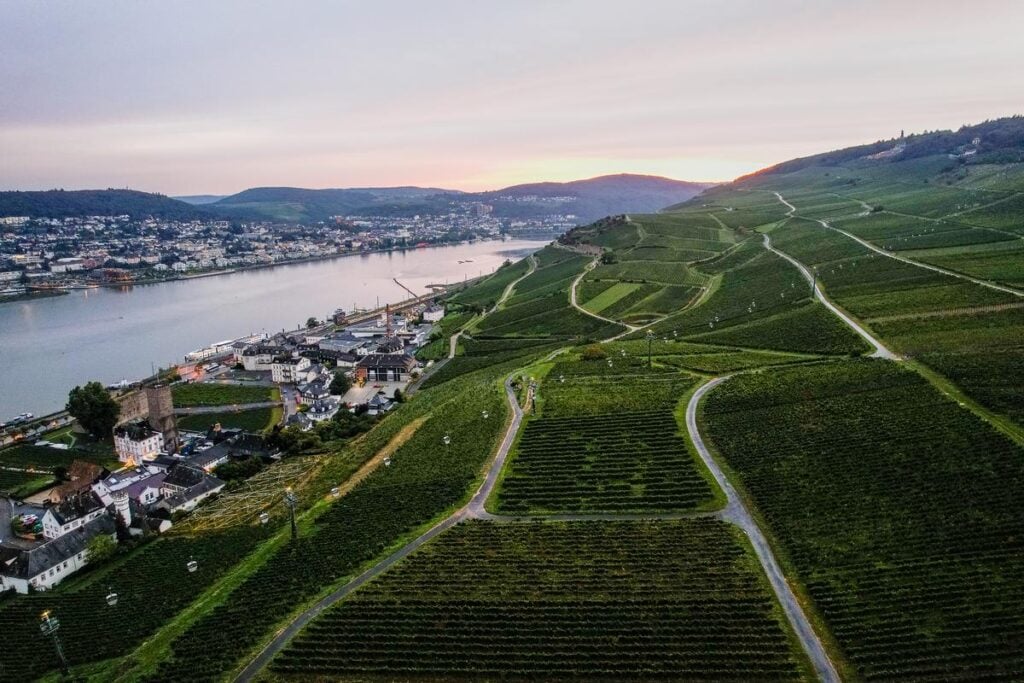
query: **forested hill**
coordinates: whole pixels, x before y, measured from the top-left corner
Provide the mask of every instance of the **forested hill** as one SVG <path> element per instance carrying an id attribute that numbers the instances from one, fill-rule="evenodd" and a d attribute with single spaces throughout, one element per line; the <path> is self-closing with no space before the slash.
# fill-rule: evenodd
<path id="1" fill-rule="evenodd" d="M 159 194 L 117 189 L 68 191 L 62 190 L 0 192 L 0 216 L 27 216 L 37 218 L 58 218 L 97 215 L 129 215 L 134 218 L 192 219 L 215 218 L 261 219 L 294 222 L 323 221 L 338 215 L 414 216 L 449 213 L 460 205 L 479 202 L 491 205 L 497 217 L 533 217 L 557 214 L 576 216 L 580 222 L 589 222 L 607 215 L 638 212 L 651 212 L 695 196 L 711 185 L 651 176 L 622 174 L 563 183 L 552 182 L 518 185 L 495 191 L 472 193 L 428 187 L 317 189 L 286 187 L 251 188 L 227 197 L 200 196 L 177 199 Z"/>
<path id="2" fill-rule="evenodd" d="M 534 212 L 550 212 L 560 205 L 568 212 L 574 213 L 583 221 L 592 221 L 609 215 L 627 213 L 649 213 L 696 196 L 714 184 L 683 181 L 648 175 L 618 174 L 562 183 L 550 182 L 523 184 L 477 195 L 481 200 L 492 204 L 499 215 L 517 215 Z"/>
<path id="3" fill-rule="evenodd" d="M 184 220 L 217 217 L 217 213 L 159 194 L 120 189 L 90 190 L 6 191 L 0 192 L 0 216 L 26 216 L 34 218 L 57 218 L 91 216 L 128 215 L 134 218 L 152 217 L 156 218 Z"/>
<path id="4" fill-rule="evenodd" d="M 290 220 L 323 220 L 334 215 L 388 215 L 403 216 L 449 212 L 454 204 L 480 202 L 493 206 L 495 216 L 503 217 L 530 217 L 557 214 L 573 214 L 583 223 L 613 214 L 656 211 L 664 207 L 693 197 L 712 185 L 644 175 L 619 174 L 569 182 L 549 182 L 518 185 L 492 191 L 472 193 L 432 188 L 404 187 L 389 188 L 313 189 L 282 187 L 253 188 L 225 198 L 211 205 L 216 208 L 257 212 L 267 217 Z"/>
<path id="5" fill-rule="evenodd" d="M 942 154 L 962 156 L 965 162 L 975 164 L 1024 162 L 1024 116 L 1018 115 L 964 126 L 957 130 L 941 130 L 908 135 L 791 160 L 772 166 L 739 179 L 743 180 L 752 176 L 793 172 L 811 166 L 836 166 L 864 160 L 873 161 L 895 162 Z M 879 154 L 883 155 L 876 159 L 864 159 Z"/>

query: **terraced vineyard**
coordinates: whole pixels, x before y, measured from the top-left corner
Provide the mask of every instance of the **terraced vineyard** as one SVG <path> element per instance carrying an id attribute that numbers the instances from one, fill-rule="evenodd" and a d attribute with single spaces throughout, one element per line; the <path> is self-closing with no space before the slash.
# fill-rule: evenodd
<path id="1" fill-rule="evenodd" d="M 687 450 L 671 410 L 566 418 L 548 418 L 532 421 L 526 426 L 514 458 L 502 483 L 498 508 L 502 513 L 609 512 L 671 511 L 693 509 L 712 499 L 711 488 Z"/>
<path id="2" fill-rule="evenodd" d="M 377 468 L 351 491 L 318 515 L 311 529 L 296 541 L 281 548 L 229 595 L 225 601 L 173 640 L 171 658 L 163 662 L 151 678 L 154 682 L 216 680 L 234 667 L 239 659 L 259 643 L 283 616 L 281 607 L 299 605 L 333 583 L 349 576 L 398 540 L 461 500 L 482 466 L 502 428 L 507 408 L 495 379 L 503 372 L 500 364 L 487 372 L 470 374 L 419 394 L 407 413 L 389 415 L 382 425 L 391 433 L 417 416 L 431 416 L 391 455 L 391 465 Z M 451 437 L 448 446 L 442 442 L 445 434 Z"/>
<path id="3" fill-rule="evenodd" d="M 741 480 L 857 676 L 866 679 L 958 680 L 1017 679 L 1024 673 L 1024 562 L 1024 511 L 1018 502 L 1024 474 L 1024 451 L 960 406 L 943 396 L 912 371 L 882 360 L 779 369 L 732 379 L 709 394 L 704 412 L 708 436 Z"/>
<path id="4" fill-rule="evenodd" d="M 290 679 L 391 680 L 407 678 L 565 680 L 671 680 L 690 679 L 796 680 L 804 676 L 800 656 L 793 650 L 766 585 L 746 547 L 733 528 L 713 520 L 663 522 L 565 523 L 506 525 L 483 522 L 464 523 L 434 541 L 345 602 L 328 611 L 301 634 L 272 664 L 273 673 Z"/>
<path id="5" fill-rule="evenodd" d="M 83 575 L 81 584 L 65 584 L 58 591 L 21 597 L 0 604 L 0 628 L 4 644 L 0 651 L 0 679 L 7 681 L 28 681 L 60 666 L 54 649 L 40 637 L 39 614 L 48 609 L 61 621 L 61 637 L 69 662 L 74 665 L 125 655 L 185 606 L 253 548 L 259 536 L 253 528 L 243 528 L 226 533 L 161 539 L 132 554 L 128 560 L 101 575 Z M 104 598 L 112 588 L 120 598 L 116 606 L 108 606 Z M 185 568 L 190 559 L 198 561 L 199 569 L 193 573 Z"/>

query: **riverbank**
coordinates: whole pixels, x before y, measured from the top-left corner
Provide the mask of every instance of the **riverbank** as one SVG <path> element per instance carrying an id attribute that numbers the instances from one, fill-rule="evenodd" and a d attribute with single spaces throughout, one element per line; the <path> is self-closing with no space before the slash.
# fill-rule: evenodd
<path id="1" fill-rule="evenodd" d="M 254 264 L 170 276 L 150 279 L 121 282 L 97 283 L 102 287 L 117 289 L 129 287 L 199 279 L 257 270 L 273 269 L 279 267 L 334 260 L 349 257 L 414 252 L 419 252 L 425 250 L 493 242 L 516 242 L 517 238 L 506 239 L 500 238 L 487 238 L 409 247 L 396 247 L 385 249 L 372 249 L 363 251 L 321 255 L 272 263 Z"/>
<path id="2" fill-rule="evenodd" d="M 429 293 L 431 284 L 460 283 L 490 273 L 508 259 L 516 260 L 542 247 L 545 242 L 516 240 L 504 241 L 488 240 L 429 248 L 378 251 L 355 258 L 326 258 L 279 264 L 290 268 L 263 267 L 203 277 L 145 283 L 159 286 L 102 287 L 0 307 L 0 347 L 5 351 L 5 365 L 0 370 L 0 417 L 29 411 L 41 416 L 61 410 L 71 387 L 94 379 L 105 384 L 150 376 L 155 368 L 180 363 L 185 354 L 217 340 L 303 328 L 310 317 L 325 321 L 339 308 L 350 312 L 408 299 L 409 291 Z"/>

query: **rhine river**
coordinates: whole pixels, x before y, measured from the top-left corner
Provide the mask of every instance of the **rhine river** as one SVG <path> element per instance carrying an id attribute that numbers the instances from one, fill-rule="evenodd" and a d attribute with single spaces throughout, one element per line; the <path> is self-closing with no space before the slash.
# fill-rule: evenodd
<path id="1" fill-rule="evenodd" d="M 0 422 L 25 411 L 40 415 L 62 409 L 70 387 L 95 379 L 106 384 L 150 375 L 152 366 L 168 366 L 182 361 L 185 354 L 214 342 L 265 331 L 269 333 L 300 327 L 312 315 L 322 320 L 336 309 L 369 308 L 408 298 L 409 294 L 394 283 L 393 277 L 418 294 L 428 292 L 427 284 L 456 282 L 494 271 L 505 259 L 519 260 L 546 244 L 539 241 L 495 241 L 346 257 L 119 289 L 107 288 L 74 291 L 64 296 L 0 303 Z"/>

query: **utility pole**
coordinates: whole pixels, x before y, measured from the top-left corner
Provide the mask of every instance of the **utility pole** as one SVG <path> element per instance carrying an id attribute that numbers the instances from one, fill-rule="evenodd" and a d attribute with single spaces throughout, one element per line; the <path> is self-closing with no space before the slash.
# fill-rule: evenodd
<path id="1" fill-rule="evenodd" d="M 295 511 L 298 499 L 291 486 L 285 489 L 284 501 L 290 512 L 291 536 L 292 540 L 297 540 L 297 529 Z"/>
<path id="2" fill-rule="evenodd" d="M 60 623 L 58 619 L 50 616 L 50 610 L 42 612 L 40 626 L 40 630 L 44 637 L 48 636 L 52 638 L 56 651 L 61 663 L 62 671 L 66 677 L 70 675 L 69 667 L 65 656 L 61 642 L 57 633 L 60 627 Z"/>
<path id="3" fill-rule="evenodd" d="M 813 266 L 812 286 L 811 290 L 811 294 L 812 300 L 816 298 L 817 292 L 817 288 L 818 270 L 817 266 Z"/>
<path id="4" fill-rule="evenodd" d="M 652 366 L 652 343 L 655 337 L 654 331 L 649 329 L 646 334 L 646 338 L 648 343 L 648 367 L 651 368 Z"/>

